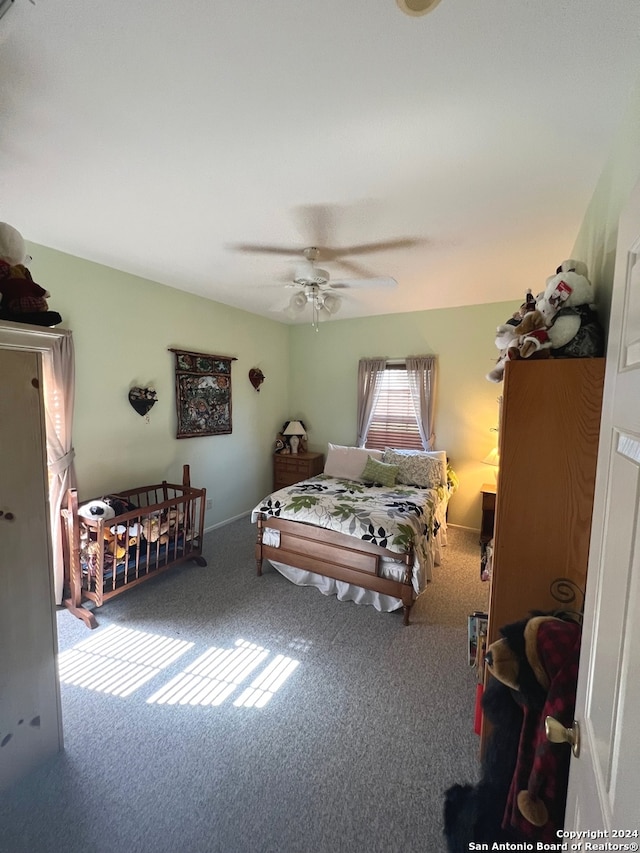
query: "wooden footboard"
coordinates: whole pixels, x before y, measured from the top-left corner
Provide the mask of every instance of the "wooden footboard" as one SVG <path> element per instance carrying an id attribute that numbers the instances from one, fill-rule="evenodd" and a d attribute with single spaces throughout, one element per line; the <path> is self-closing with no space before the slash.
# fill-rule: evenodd
<path id="1" fill-rule="evenodd" d="M 409 625 L 410 610 L 416 598 L 412 583 L 414 556 L 413 547 L 401 554 L 345 534 L 304 523 L 268 516 L 261 513 L 257 519 L 257 539 L 255 549 L 258 576 L 262 574 L 262 560 L 268 559 L 394 597 L 402 600 L 404 624 Z M 405 567 L 402 582 L 381 577 L 380 566 L 383 556 L 402 561 Z M 266 529 L 278 530 L 279 542 L 278 546 L 265 544 L 264 535 Z"/>

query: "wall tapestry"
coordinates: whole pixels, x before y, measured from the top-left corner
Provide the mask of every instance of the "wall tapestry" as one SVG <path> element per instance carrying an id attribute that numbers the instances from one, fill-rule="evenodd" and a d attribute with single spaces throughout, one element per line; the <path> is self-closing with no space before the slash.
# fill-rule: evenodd
<path id="1" fill-rule="evenodd" d="M 169 348 L 175 354 L 177 425 L 177 438 L 185 438 L 226 434 L 231 434 L 232 428 L 231 365 L 235 358 L 180 350 Z"/>

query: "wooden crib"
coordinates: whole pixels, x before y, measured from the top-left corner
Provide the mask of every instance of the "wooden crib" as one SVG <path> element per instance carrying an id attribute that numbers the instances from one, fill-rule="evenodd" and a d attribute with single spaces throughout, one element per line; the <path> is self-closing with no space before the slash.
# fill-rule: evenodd
<path id="1" fill-rule="evenodd" d="M 80 516 L 77 489 L 69 489 L 66 508 L 62 509 L 63 525 L 63 551 L 65 567 L 64 605 L 92 629 L 98 624 L 92 611 L 83 606 L 83 601 L 91 601 L 97 608 L 111 598 L 187 560 L 194 560 L 198 565 L 205 566 L 206 562 L 202 555 L 206 490 L 190 487 L 189 465 L 183 467 L 183 485 L 160 483 L 111 494 L 105 500 L 117 509 L 115 517 L 108 518 Z"/>

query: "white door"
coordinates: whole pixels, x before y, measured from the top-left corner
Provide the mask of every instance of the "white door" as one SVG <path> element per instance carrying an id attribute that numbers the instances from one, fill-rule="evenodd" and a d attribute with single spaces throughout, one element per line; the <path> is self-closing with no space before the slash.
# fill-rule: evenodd
<path id="1" fill-rule="evenodd" d="M 51 554 L 40 357 L 37 353 L 0 349 L 0 530 L 0 790 L 62 748 L 60 697 L 56 660 L 57 642 Z"/>
<path id="2" fill-rule="evenodd" d="M 576 712 L 581 741 L 580 757 L 572 758 L 565 825 L 567 830 L 602 830 L 610 843 L 640 843 L 640 616 L 640 184 L 620 220 L 609 337 L 583 635 Z M 636 833 L 626 839 L 616 833 Z M 635 846 L 606 849 L 639 849 Z"/>

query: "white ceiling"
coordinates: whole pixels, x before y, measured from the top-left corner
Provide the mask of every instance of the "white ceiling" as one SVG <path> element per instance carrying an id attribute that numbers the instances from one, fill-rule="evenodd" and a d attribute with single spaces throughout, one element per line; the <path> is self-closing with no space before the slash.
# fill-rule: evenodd
<path id="1" fill-rule="evenodd" d="M 394 0 L 134 0 L 34 0 L 17 0 L 0 22 L 0 220 L 12 223 L 31 241 L 286 322 L 286 316 L 269 311 L 292 295 L 283 285 L 295 267 L 295 257 L 241 253 L 233 248 L 240 243 L 336 247 L 408 238 L 420 240 L 415 246 L 351 257 L 365 275 L 391 275 L 399 282 L 396 290 L 347 290 L 339 317 L 353 317 L 521 298 L 527 286 L 537 290 L 571 250 L 581 220 L 640 71 L 640 4 L 635 0 L 444 0 L 424 18 L 402 15 Z M 334 263 L 322 263 L 338 279 L 354 274 Z M 320 219 L 329 233 L 313 233 Z"/>

